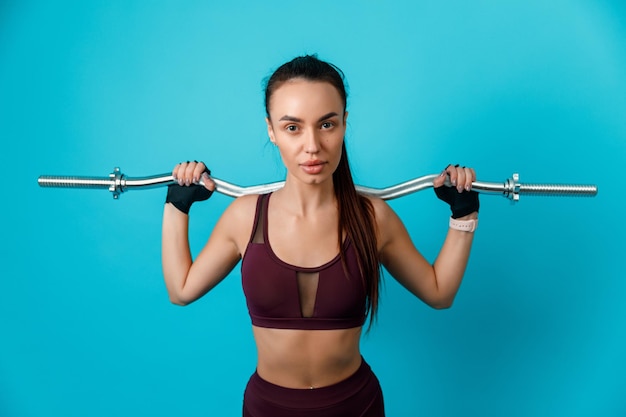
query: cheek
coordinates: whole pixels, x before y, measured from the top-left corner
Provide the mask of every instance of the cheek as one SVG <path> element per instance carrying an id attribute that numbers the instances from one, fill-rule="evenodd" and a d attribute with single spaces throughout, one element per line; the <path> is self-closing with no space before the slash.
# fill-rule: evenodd
<path id="1" fill-rule="evenodd" d="M 343 135 L 342 135 L 329 140 L 329 145 L 333 151 L 333 152 L 338 154 L 338 156 L 341 156 L 343 144 L 344 144 L 344 140 Z"/>
<path id="2" fill-rule="evenodd" d="M 336 142 L 333 143 L 332 152 L 333 156 L 334 154 L 335 163 L 338 165 L 342 155 L 343 151 L 343 140 Z"/>
<path id="3" fill-rule="evenodd" d="M 294 163 L 294 162 L 297 158 L 298 153 L 296 150 L 282 144 L 282 146 L 278 146 L 276 147 L 283 163 L 285 166 L 289 166 L 289 165 Z"/>

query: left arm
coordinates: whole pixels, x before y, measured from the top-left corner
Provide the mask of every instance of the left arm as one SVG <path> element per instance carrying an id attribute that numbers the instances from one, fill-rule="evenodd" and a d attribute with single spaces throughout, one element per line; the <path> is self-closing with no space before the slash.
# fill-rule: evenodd
<path id="1" fill-rule="evenodd" d="M 460 286 L 468 261 L 474 233 L 450 229 L 435 262 L 431 265 L 415 247 L 405 227 L 395 212 L 384 201 L 371 199 L 375 209 L 378 234 L 379 255 L 382 263 L 394 278 L 412 293 L 429 305 L 434 308 L 449 308 L 452 304 Z M 475 179 L 473 170 L 449 166 L 435 182 L 435 187 L 443 186 L 446 171 L 457 190 L 461 193 L 467 190 Z M 477 210 L 456 218 L 458 220 L 477 219 Z"/>

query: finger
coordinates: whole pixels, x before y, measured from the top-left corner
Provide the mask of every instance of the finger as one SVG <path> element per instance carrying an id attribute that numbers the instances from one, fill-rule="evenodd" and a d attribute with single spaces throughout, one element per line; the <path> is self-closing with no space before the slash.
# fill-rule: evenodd
<path id="1" fill-rule="evenodd" d="M 444 185 L 447 175 L 447 167 L 433 180 L 433 184 L 434 188 L 438 188 Z"/>
<path id="2" fill-rule="evenodd" d="M 194 184 L 197 184 L 199 181 L 206 168 L 205 164 L 202 162 L 197 162 L 193 171 L 192 176 L 192 180 Z"/>
<path id="3" fill-rule="evenodd" d="M 458 192 L 462 192 L 464 189 L 466 185 L 466 177 L 465 168 L 463 167 L 458 167 L 457 165 L 456 169 L 457 173 L 456 186 Z"/>
<path id="4" fill-rule="evenodd" d="M 456 186 L 457 182 L 458 176 L 457 170 L 458 164 L 454 166 L 450 164 L 446 169 L 446 171 L 450 179 L 450 183 L 454 186 Z"/>
<path id="5" fill-rule="evenodd" d="M 476 181 L 476 177 L 475 172 L 472 168 L 465 168 L 466 175 L 466 179 L 465 190 L 467 191 L 471 191 L 472 185 L 473 182 Z"/>
<path id="6" fill-rule="evenodd" d="M 211 191 L 215 191 L 216 187 L 216 183 L 209 177 L 207 173 L 203 173 L 202 176 L 202 180 L 205 188 Z"/>
<path id="7" fill-rule="evenodd" d="M 466 192 L 471 190 L 472 183 L 474 178 L 473 177 L 471 169 L 466 167 L 463 167 L 464 177 L 465 175 L 465 180 L 463 184 L 463 188 Z"/>
<path id="8" fill-rule="evenodd" d="M 187 161 L 185 165 L 184 172 L 184 184 L 188 186 L 188 185 L 192 185 L 194 176 L 193 178 L 195 168 L 197 164 L 195 161 Z"/>
<path id="9" fill-rule="evenodd" d="M 176 171 L 176 175 L 175 177 L 181 187 L 185 182 L 185 173 L 188 163 L 186 162 L 180 162 L 175 169 Z"/>

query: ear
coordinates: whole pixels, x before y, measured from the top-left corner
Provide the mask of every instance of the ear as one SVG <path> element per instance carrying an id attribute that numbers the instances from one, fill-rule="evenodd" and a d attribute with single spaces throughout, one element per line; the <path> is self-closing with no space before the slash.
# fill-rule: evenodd
<path id="1" fill-rule="evenodd" d="M 268 135 L 269 137 L 271 142 L 274 144 L 276 144 L 273 128 L 271 123 L 270 119 L 266 117 L 265 122 L 266 120 Z"/>
<path id="2" fill-rule="evenodd" d="M 344 113 L 344 120 L 343 118 L 344 127 L 346 125 L 348 116 L 348 112 L 346 110 Z"/>

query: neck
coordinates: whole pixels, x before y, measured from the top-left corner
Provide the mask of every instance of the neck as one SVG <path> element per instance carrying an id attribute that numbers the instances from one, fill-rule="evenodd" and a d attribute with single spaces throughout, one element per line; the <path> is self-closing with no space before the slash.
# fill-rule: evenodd
<path id="1" fill-rule="evenodd" d="M 284 187 L 275 192 L 276 196 L 283 201 L 285 205 L 289 207 L 290 211 L 300 215 L 305 215 L 310 212 L 318 210 L 331 204 L 336 208 L 336 200 L 332 178 L 322 183 L 310 184 L 302 183 L 287 175 Z"/>

